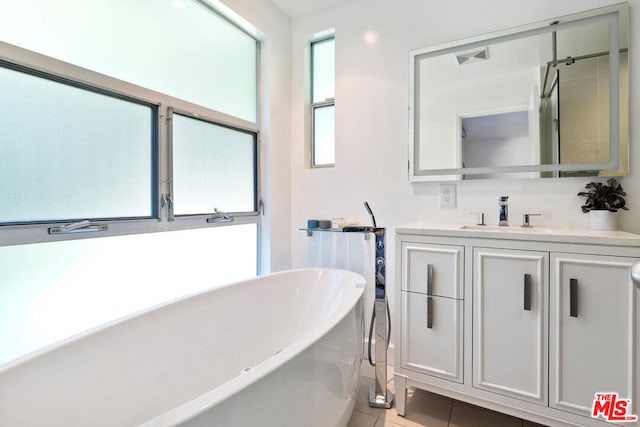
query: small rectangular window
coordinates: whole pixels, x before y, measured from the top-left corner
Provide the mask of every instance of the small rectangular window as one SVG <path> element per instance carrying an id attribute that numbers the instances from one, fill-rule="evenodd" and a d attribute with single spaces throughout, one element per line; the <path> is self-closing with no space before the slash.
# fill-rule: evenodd
<path id="1" fill-rule="evenodd" d="M 256 212 L 256 168 L 257 138 L 255 133 L 219 125 L 211 122 L 174 113 L 172 122 L 173 178 L 174 210 L 175 215 L 186 215 L 212 213 L 215 208 L 224 212 Z"/>
<path id="2" fill-rule="evenodd" d="M 150 217 L 154 215 L 155 186 L 154 173 L 154 160 L 156 107 L 127 98 L 97 91 L 55 77 L 0 63 L 0 214 L 0 223 L 48 222 L 77 219 L 105 219 Z"/>
<path id="3" fill-rule="evenodd" d="M 332 104 L 326 104 L 324 105 L 318 105 L 313 108 L 313 134 L 314 148 L 313 157 L 315 165 L 331 165 L 335 163 L 335 106 Z"/>
<path id="4" fill-rule="evenodd" d="M 311 97 L 312 101 L 311 108 L 312 135 L 311 140 L 311 167 L 326 166 L 331 166 L 335 164 L 335 41 L 333 37 L 313 42 L 311 46 Z"/>

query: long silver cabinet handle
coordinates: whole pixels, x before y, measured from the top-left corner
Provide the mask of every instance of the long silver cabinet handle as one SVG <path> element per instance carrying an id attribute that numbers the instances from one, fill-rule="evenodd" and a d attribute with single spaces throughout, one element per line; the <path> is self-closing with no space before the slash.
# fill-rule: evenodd
<path id="1" fill-rule="evenodd" d="M 631 277 L 633 282 L 638 286 L 640 286 L 640 261 L 636 261 L 632 266 L 630 272 Z"/>
<path id="2" fill-rule="evenodd" d="M 433 272 L 433 265 L 431 264 L 427 264 L 427 295 L 432 295 L 433 289 L 432 290 Z"/>
<path id="3" fill-rule="evenodd" d="M 523 308 L 526 312 L 531 310 L 531 274 L 524 274 L 524 301 Z"/>
<path id="4" fill-rule="evenodd" d="M 578 280 L 572 277 L 570 280 L 570 316 L 578 318 Z"/>
<path id="5" fill-rule="evenodd" d="M 434 298 L 430 296 L 427 296 L 427 328 L 432 330 L 433 326 L 433 300 Z"/>

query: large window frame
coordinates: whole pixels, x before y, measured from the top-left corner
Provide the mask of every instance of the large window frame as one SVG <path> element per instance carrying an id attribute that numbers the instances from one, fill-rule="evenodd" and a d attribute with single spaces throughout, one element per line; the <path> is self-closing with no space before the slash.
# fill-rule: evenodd
<path id="1" fill-rule="evenodd" d="M 255 123 L 239 118 L 181 99 L 136 85 L 13 45 L 0 41 L 0 61 L 11 67 L 85 89 L 147 105 L 152 105 L 155 111 L 154 124 L 153 164 L 151 216 L 131 218 L 82 218 L 90 223 L 68 231 L 70 224 L 77 222 L 78 218 L 50 221 L 34 221 L 23 223 L 0 223 L 0 246 L 134 234 L 248 224 L 256 224 L 257 234 L 256 238 L 257 248 L 260 248 L 261 221 L 260 206 L 261 183 L 259 170 L 261 145 L 260 140 L 260 41 L 248 33 L 256 42 L 257 111 Z M 251 133 L 255 141 L 254 178 L 255 182 L 254 209 L 248 212 L 225 212 L 232 221 L 215 221 L 215 212 L 194 215 L 174 216 L 171 201 L 173 197 L 171 154 L 171 117 L 174 111 L 211 122 L 218 125 Z M 260 271 L 260 257 L 258 253 L 256 272 Z"/>

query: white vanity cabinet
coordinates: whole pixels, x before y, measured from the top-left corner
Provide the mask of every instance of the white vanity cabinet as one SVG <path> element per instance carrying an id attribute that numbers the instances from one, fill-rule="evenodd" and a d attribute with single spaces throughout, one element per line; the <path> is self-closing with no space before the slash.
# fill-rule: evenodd
<path id="1" fill-rule="evenodd" d="M 547 277 L 549 253 L 543 252 L 474 247 L 473 264 L 473 386 L 479 388 L 543 404 L 547 404 L 547 383 L 546 379 L 547 353 L 548 286 Z"/>
<path id="2" fill-rule="evenodd" d="M 631 281 L 630 268 L 640 257 L 640 236 L 619 232 L 556 232 L 528 230 L 490 231 L 440 227 L 398 227 L 395 250 L 397 255 L 395 317 L 395 367 L 396 408 L 399 415 L 405 415 L 406 388 L 416 387 L 550 426 L 598 426 L 613 425 L 602 417 L 591 417 L 595 393 L 618 393 L 620 399 L 632 399 L 630 414 L 640 415 L 640 289 Z M 640 422 L 619 424 L 640 426 Z"/>

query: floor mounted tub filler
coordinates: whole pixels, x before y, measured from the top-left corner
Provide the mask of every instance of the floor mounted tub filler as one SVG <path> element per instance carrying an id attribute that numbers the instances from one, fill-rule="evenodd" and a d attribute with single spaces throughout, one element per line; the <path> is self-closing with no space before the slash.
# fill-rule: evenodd
<path id="1" fill-rule="evenodd" d="M 363 313 L 364 278 L 356 273 L 330 269 L 306 269 L 278 273 L 197 293 L 121 319 L 0 366 L 0 425 L 15 426 L 193 426 L 346 426 L 352 412 L 363 353 L 364 328 Z"/>

